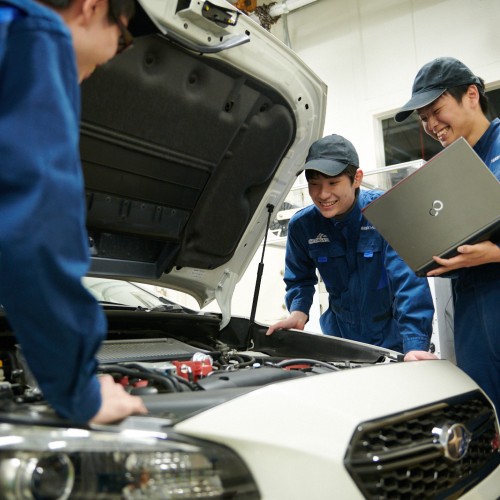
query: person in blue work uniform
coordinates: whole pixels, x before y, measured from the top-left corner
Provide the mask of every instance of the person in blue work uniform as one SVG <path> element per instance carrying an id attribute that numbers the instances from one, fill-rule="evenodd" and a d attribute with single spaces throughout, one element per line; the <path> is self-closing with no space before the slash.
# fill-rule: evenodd
<path id="1" fill-rule="evenodd" d="M 78 422 L 110 423 L 134 413 L 146 413 L 142 399 L 130 395 L 109 376 L 97 377 L 95 354 L 106 334 L 106 320 L 100 306 L 82 286 L 81 279 L 89 268 L 89 244 L 85 226 L 86 206 L 79 154 L 80 82 L 92 74 L 96 67 L 108 61 L 131 40 L 126 28 L 134 9 L 133 0 L 46 0 L 43 4 L 30 0 L 0 0 L 0 299 L 26 360 L 48 402 L 60 416 Z"/>
<path id="2" fill-rule="evenodd" d="M 478 383 L 494 402 L 498 413 L 500 413 L 500 255 L 499 240 L 459 246 L 457 256 L 450 259 L 433 258 L 441 266 L 427 274 L 435 277 L 451 272 L 455 312 L 454 321 L 454 334 L 457 364 Z M 414 80 L 411 98 L 395 116 L 396 122 L 402 122 L 416 110 L 426 133 L 446 147 L 463 136 L 500 181 L 500 120 L 496 117 L 491 123 L 487 117 L 488 104 L 483 80 L 475 75 L 465 64 L 455 58 L 441 57 L 429 62 L 420 69 Z"/>
<path id="3" fill-rule="evenodd" d="M 354 146 L 342 136 L 333 134 L 316 141 L 311 147 L 304 167 L 310 196 L 314 204 L 302 209 L 293 216 L 289 223 L 285 262 L 286 304 L 291 316 L 269 327 L 267 335 L 278 329 L 303 329 L 307 321 L 317 281 L 316 270 L 321 275 L 329 295 L 329 307 L 320 318 L 321 330 L 325 334 L 363 342 L 403 352 L 406 360 L 437 359 L 429 350 L 434 308 L 427 280 L 416 276 L 362 214 L 361 209 L 383 193 L 381 191 L 360 189 L 363 173 L 359 168 L 359 159 Z"/>

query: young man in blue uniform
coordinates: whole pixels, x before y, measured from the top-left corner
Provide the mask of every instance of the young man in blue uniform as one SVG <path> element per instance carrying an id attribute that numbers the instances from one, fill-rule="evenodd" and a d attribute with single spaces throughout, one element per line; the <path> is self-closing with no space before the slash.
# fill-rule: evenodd
<path id="1" fill-rule="evenodd" d="M 455 312 L 454 331 L 457 364 L 477 382 L 493 401 L 500 414 L 500 255 L 499 240 L 482 242 L 474 245 L 464 245 L 458 248 L 459 255 L 450 259 L 434 258 L 441 267 L 428 273 L 430 277 L 454 271 L 452 279 Z M 429 62 L 420 69 L 414 80 L 411 99 L 396 115 L 395 120 L 402 123 L 415 109 L 420 116 L 425 132 L 446 147 L 459 138 L 464 137 L 500 181 L 500 120 L 496 117 L 491 123 L 486 116 L 488 104 L 483 81 L 459 60 L 449 57 L 442 57 Z"/>
<path id="2" fill-rule="evenodd" d="M 108 423 L 146 410 L 141 399 L 130 395 L 109 376 L 97 378 L 95 353 L 106 334 L 106 321 L 100 306 L 80 283 L 89 266 L 89 247 L 85 224 L 86 210 L 83 179 L 79 155 L 80 81 L 89 76 L 95 68 L 111 59 L 130 37 L 125 28 L 133 12 L 134 0 L 46 0 L 44 5 L 31 0 L 0 0 L 0 299 L 26 359 L 46 399 L 59 415 L 77 422 Z"/>
<path id="3" fill-rule="evenodd" d="M 271 326 L 267 333 L 271 334 L 277 329 L 290 328 L 303 329 L 307 321 L 317 281 L 316 270 L 321 276 L 329 295 L 329 308 L 320 318 L 322 333 L 380 346 L 405 353 L 405 360 L 436 359 L 435 355 L 428 352 L 432 330 L 433 304 L 427 280 L 416 276 L 361 213 L 362 208 L 379 196 L 381 191 L 360 190 L 363 173 L 360 169 L 357 152 L 349 141 L 338 135 L 329 135 L 315 142 L 311 147 L 304 167 L 310 195 L 314 204 L 296 213 L 289 222 L 286 255 L 286 265 L 284 278 L 286 285 L 286 305 L 291 314 L 288 318 Z"/>

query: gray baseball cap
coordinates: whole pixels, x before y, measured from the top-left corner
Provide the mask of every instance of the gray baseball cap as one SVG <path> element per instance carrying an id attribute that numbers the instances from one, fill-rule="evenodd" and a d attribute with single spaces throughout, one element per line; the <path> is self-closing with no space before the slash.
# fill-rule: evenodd
<path id="1" fill-rule="evenodd" d="M 402 122 L 407 118 L 415 111 L 430 104 L 438 98 L 450 88 L 470 84 L 477 84 L 480 88 L 484 88 L 481 79 L 472 73 L 470 69 L 460 61 L 451 57 L 441 57 L 433 60 L 422 67 L 417 74 L 414 81 L 412 89 L 412 97 L 400 110 L 395 117 L 395 122 Z"/>
<path id="2" fill-rule="evenodd" d="M 304 170 L 313 170 L 318 171 L 328 176 L 334 176 L 338 175 L 344 171 L 348 165 L 352 165 L 359 169 L 359 160 L 358 155 L 352 143 L 340 135 L 334 134 L 324 137 L 311 144 L 304 168 Z"/>

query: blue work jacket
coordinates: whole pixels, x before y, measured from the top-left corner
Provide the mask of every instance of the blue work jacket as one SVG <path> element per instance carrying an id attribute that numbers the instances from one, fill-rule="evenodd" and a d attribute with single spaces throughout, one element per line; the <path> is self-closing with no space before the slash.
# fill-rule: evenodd
<path id="1" fill-rule="evenodd" d="M 0 59 L 0 300 L 27 362 L 48 402 L 61 416 L 80 422 L 86 422 L 98 411 L 101 404 L 100 386 L 95 374 L 97 363 L 94 355 L 106 333 L 106 321 L 100 306 L 82 285 L 81 278 L 89 268 L 89 243 L 85 227 L 86 209 L 83 178 L 79 153 L 80 91 L 72 38 L 61 17 L 51 10 L 32 0 L 0 0 L 0 7 L 11 12 L 3 16 L 2 47 Z"/>
<path id="2" fill-rule="evenodd" d="M 493 401 L 500 415 L 500 263 L 490 263 L 479 266 L 459 269 L 452 280 L 455 307 L 454 326 L 455 347 L 458 366 L 474 379 Z M 496 118 L 473 148 L 500 182 L 500 120 Z M 498 235 L 492 239 L 495 244 L 500 244 Z"/>
<path id="3" fill-rule="evenodd" d="M 405 353 L 412 350 L 428 350 L 432 331 L 433 303 L 427 280 L 416 276 L 362 214 L 361 209 L 381 194 L 381 191 L 365 191 L 361 190 L 352 211 L 340 218 L 325 218 L 313 204 L 298 212 L 290 219 L 286 253 L 286 265 L 284 278 L 286 285 L 286 305 L 290 312 L 297 310 L 309 314 L 317 281 L 316 269 L 318 270 L 329 294 L 329 309 L 322 314 L 320 321 L 323 333 L 392 349 Z"/>

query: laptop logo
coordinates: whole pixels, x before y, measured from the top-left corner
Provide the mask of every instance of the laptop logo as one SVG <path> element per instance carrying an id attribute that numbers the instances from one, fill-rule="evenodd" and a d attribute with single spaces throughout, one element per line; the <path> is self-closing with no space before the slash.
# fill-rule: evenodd
<path id="1" fill-rule="evenodd" d="M 434 217 L 438 216 L 440 211 L 444 208 L 444 206 L 443 202 L 439 200 L 435 200 L 432 205 L 432 207 L 429 211 L 429 214 Z"/>

